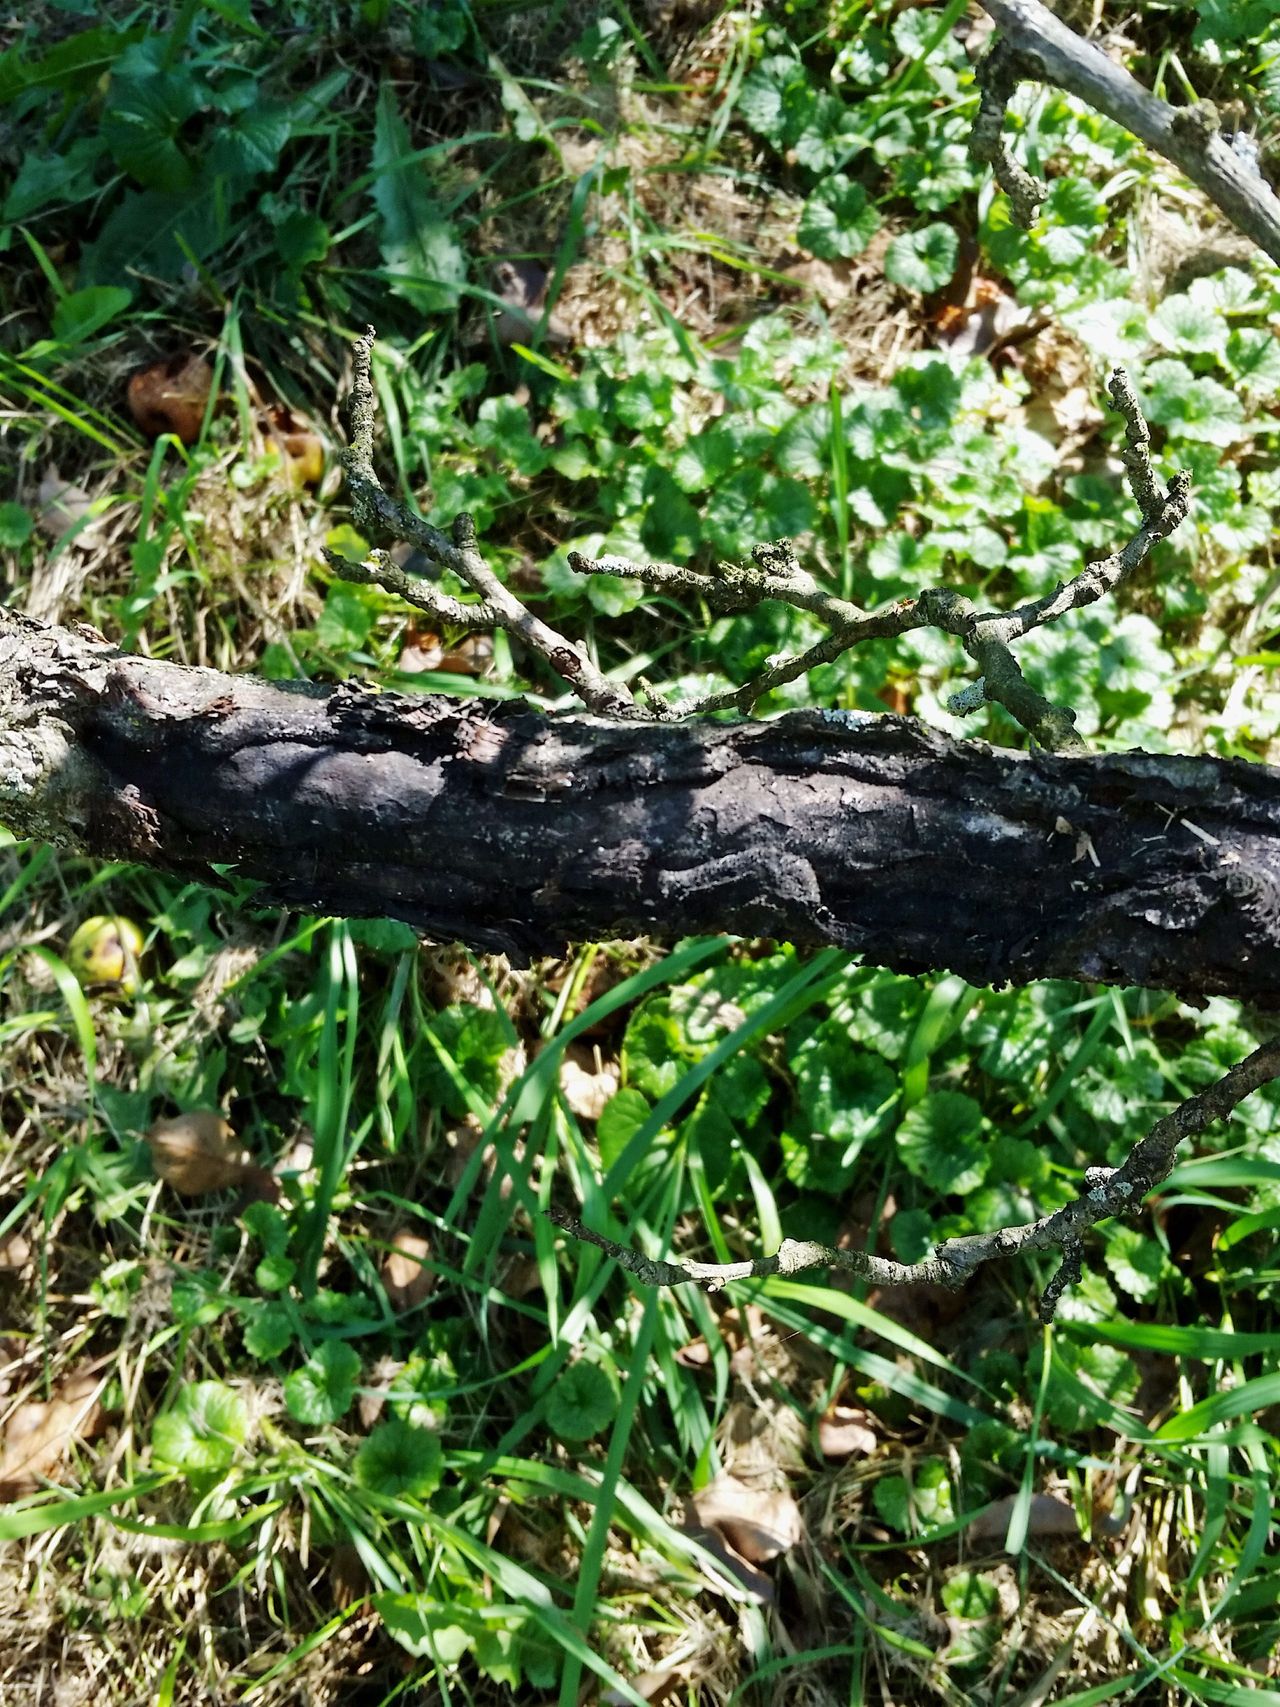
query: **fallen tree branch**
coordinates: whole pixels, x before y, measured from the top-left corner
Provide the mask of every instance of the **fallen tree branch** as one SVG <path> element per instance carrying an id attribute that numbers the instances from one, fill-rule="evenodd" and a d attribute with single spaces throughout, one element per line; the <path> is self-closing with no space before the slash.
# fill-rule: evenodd
<path id="1" fill-rule="evenodd" d="M 504 952 L 521 961 L 578 942 L 648 934 L 662 941 L 722 931 L 845 948 L 907 973 L 950 968 L 974 984 L 1054 978 L 1171 989 L 1193 999 L 1218 993 L 1280 1008 L 1280 770 L 1237 761 L 1135 752 L 1092 756 L 1026 754 L 953 739 L 912 720 L 828 710 L 744 723 L 644 723 L 541 715 L 521 701 L 468 701 L 256 680 L 124 654 L 92 634 L 48 628 L 0 607 L 0 819 L 16 833 L 217 882 L 216 866 L 262 884 L 261 900 L 327 914 L 396 917 L 437 938 Z"/>
<path id="2" fill-rule="evenodd" d="M 1149 1134 L 1134 1145 L 1121 1167 L 1087 1169 L 1078 1199 L 1034 1223 L 941 1241 L 931 1257 L 910 1265 L 862 1251 L 837 1248 L 807 1240 L 785 1239 L 774 1255 L 729 1264 L 653 1260 L 586 1227 L 578 1218 L 554 1207 L 546 1214 L 568 1236 L 597 1246 L 643 1284 L 662 1287 L 693 1283 L 714 1294 L 732 1281 L 791 1275 L 821 1267 L 848 1271 L 880 1288 L 921 1283 L 961 1288 L 981 1265 L 996 1259 L 1034 1250 L 1059 1249 L 1062 1262 L 1041 1295 L 1040 1320 L 1051 1321 L 1063 1292 L 1081 1277 L 1084 1234 L 1102 1220 L 1133 1212 L 1171 1173 L 1179 1146 L 1214 1122 L 1227 1118 L 1240 1101 L 1280 1075 L 1280 1041 L 1266 1043 L 1213 1084 L 1190 1097 L 1156 1123 Z"/>
<path id="3" fill-rule="evenodd" d="M 994 49 L 995 57 L 979 75 L 984 94 L 971 145 L 976 159 L 991 164 L 1021 223 L 1028 226 L 1048 190 L 1014 161 L 998 135 L 1002 117 L 1019 79 L 1027 79 L 1058 86 L 1116 122 L 1175 165 L 1247 236 L 1275 262 L 1280 263 L 1280 202 L 1265 180 L 1235 153 L 1221 135 L 1217 112 L 1207 101 L 1176 109 L 1153 95 L 1095 45 L 1078 36 L 1038 0 L 980 0 L 1002 34 Z"/>

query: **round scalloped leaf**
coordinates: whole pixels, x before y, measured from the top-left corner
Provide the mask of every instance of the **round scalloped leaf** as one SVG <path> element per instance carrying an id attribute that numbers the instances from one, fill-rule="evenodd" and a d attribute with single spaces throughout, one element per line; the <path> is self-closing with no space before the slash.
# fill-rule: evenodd
<path id="1" fill-rule="evenodd" d="M 304 1366 L 287 1377 L 284 1384 L 285 1403 L 290 1416 L 302 1425 L 315 1426 L 332 1423 L 345 1414 L 351 1403 L 360 1369 L 360 1358 L 352 1347 L 338 1341 L 330 1341 L 321 1345 Z"/>
<path id="2" fill-rule="evenodd" d="M 885 258 L 885 276 L 898 286 L 925 294 L 938 290 L 950 280 L 954 271 L 958 252 L 958 237 L 953 228 L 939 221 L 917 231 L 900 234 L 889 244 Z"/>
<path id="3" fill-rule="evenodd" d="M 171 1408 L 156 1418 L 152 1430 L 152 1456 L 156 1464 L 191 1474 L 225 1470 L 249 1437 L 248 1410 L 239 1394 L 221 1382 L 205 1381 L 181 1389 Z"/>
<path id="4" fill-rule="evenodd" d="M 960 1092 L 938 1091 L 926 1097 L 906 1113 L 897 1134 L 898 1149 L 908 1169 L 941 1194 L 967 1195 L 983 1183 L 990 1160 L 990 1149 L 983 1136 L 983 1111 L 974 1099 Z"/>
<path id="5" fill-rule="evenodd" d="M 392 1419 L 377 1426 L 357 1451 L 354 1464 L 355 1479 L 363 1487 L 390 1497 L 427 1498 L 440 1484 L 443 1466 L 443 1451 L 438 1437 L 430 1430 L 399 1419 Z"/>
<path id="6" fill-rule="evenodd" d="M 841 173 L 835 173 L 822 181 L 809 198 L 802 212 L 798 233 L 799 242 L 814 255 L 824 259 L 850 258 L 862 252 L 880 227 L 881 221 L 878 211 L 869 201 L 865 187 Z"/>
<path id="7" fill-rule="evenodd" d="M 600 1366 L 586 1362 L 579 1362 L 570 1366 L 552 1389 L 548 1401 L 546 1415 L 548 1429 L 557 1437 L 568 1440 L 586 1440 L 601 1432 L 613 1421 L 618 1409 L 618 1393 L 610 1376 Z"/>

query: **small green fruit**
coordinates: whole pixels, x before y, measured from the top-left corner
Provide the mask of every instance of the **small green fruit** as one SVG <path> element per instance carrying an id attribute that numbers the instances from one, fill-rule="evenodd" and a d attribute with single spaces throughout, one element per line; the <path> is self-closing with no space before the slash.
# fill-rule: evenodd
<path id="1" fill-rule="evenodd" d="M 74 933 L 69 944 L 66 958 L 73 974 L 82 986 L 114 986 L 123 994 L 132 994 L 137 984 L 137 964 L 143 948 L 143 935 L 130 918 L 118 916 L 93 916 L 83 922 Z"/>

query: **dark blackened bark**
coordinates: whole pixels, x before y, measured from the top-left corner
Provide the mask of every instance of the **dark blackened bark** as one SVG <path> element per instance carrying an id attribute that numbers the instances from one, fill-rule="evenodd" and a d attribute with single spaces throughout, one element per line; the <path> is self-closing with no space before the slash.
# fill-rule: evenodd
<path id="1" fill-rule="evenodd" d="M 525 958 L 571 941 L 646 933 L 664 940 L 715 930 L 845 946 L 900 971 L 950 968 L 977 984 L 1059 977 L 1242 997 L 1280 1007 L 1280 770 L 1242 763 L 1133 753 L 1095 757 L 1029 756 L 951 740 L 908 720 L 805 713 L 749 724 L 659 724 L 545 717 L 519 702 L 470 702 L 269 683 L 124 656 L 86 634 L 47 629 L 0 611 L 0 818 L 18 833 L 201 877 L 219 862 L 263 883 L 268 900 L 326 913 L 398 917 L 428 933 Z"/>

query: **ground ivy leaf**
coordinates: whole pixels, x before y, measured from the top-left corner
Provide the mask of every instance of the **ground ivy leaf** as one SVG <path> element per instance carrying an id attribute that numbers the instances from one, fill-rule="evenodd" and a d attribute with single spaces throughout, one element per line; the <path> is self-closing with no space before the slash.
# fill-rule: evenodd
<path id="1" fill-rule="evenodd" d="M 800 243 L 814 255 L 826 259 L 849 258 L 861 253 L 879 228 L 881 222 L 879 212 L 870 204 L 865 187 L 840 172 L 823 179 L 806 203 L 800 219 L 798 234 Z"/>
<path id="2" fill-rule="evenodd" d="M 891 282 L 922 294 L 938 290 L 950 280 L 954 271 L 958 250 L 958 236 L 951 227 L 942 223 L 934 223 L 918 231 L 904 233 L 893 239 L 886 252 L 884 274 Z"/>
<path id="3" fill-rule="evenodd" d="M 308 1426 L 317 1426 L 334 1422 L 346 1412 L 351 1403 L 360 1369 L 360 1358 L 352 1347 L 338 1341 L 330 1341 L 321 1345 L 304 1366 L 287 1377 L 283 1386 L 286 1407 L 293 1420 Z"/>
<path id="4" fill-rule="evenodd" d="M 152 1430 L 152 1453 L 155 1463 L 189 1473 L 219 1471 L 229 1466 L 249 1436 L 249 1419 L 246 1405 L 238 1393 L 222 1383 L 206 1380 L 180 1390 L 171 1408 L 156 1418 Z"/>
<path id="5" fill-rule="evenodd" d="M 597 1365 L 581 1361 L 569 1366 L 551 1390 L 547 1403 L 546 1418 L 548 1428 L 553 1435 L 563 1440 L 586 1440 L 599 1433 L 611 1423 L 618 1410 L 618 1392 L 608 1374 Z"/>
<path id="6" fill-rule="evenodd" d="M 942 1194 L 964 1195 L 976 1189 L 984 1179 L 990 1159 L 989 1148 L 983 1137 L 983 1116 L 978 1102 L 961 1092 L 940 1091 L 927 1096 L 907 1113 L 898 1129 L 897 1148 L 909 1170 Z"/>

